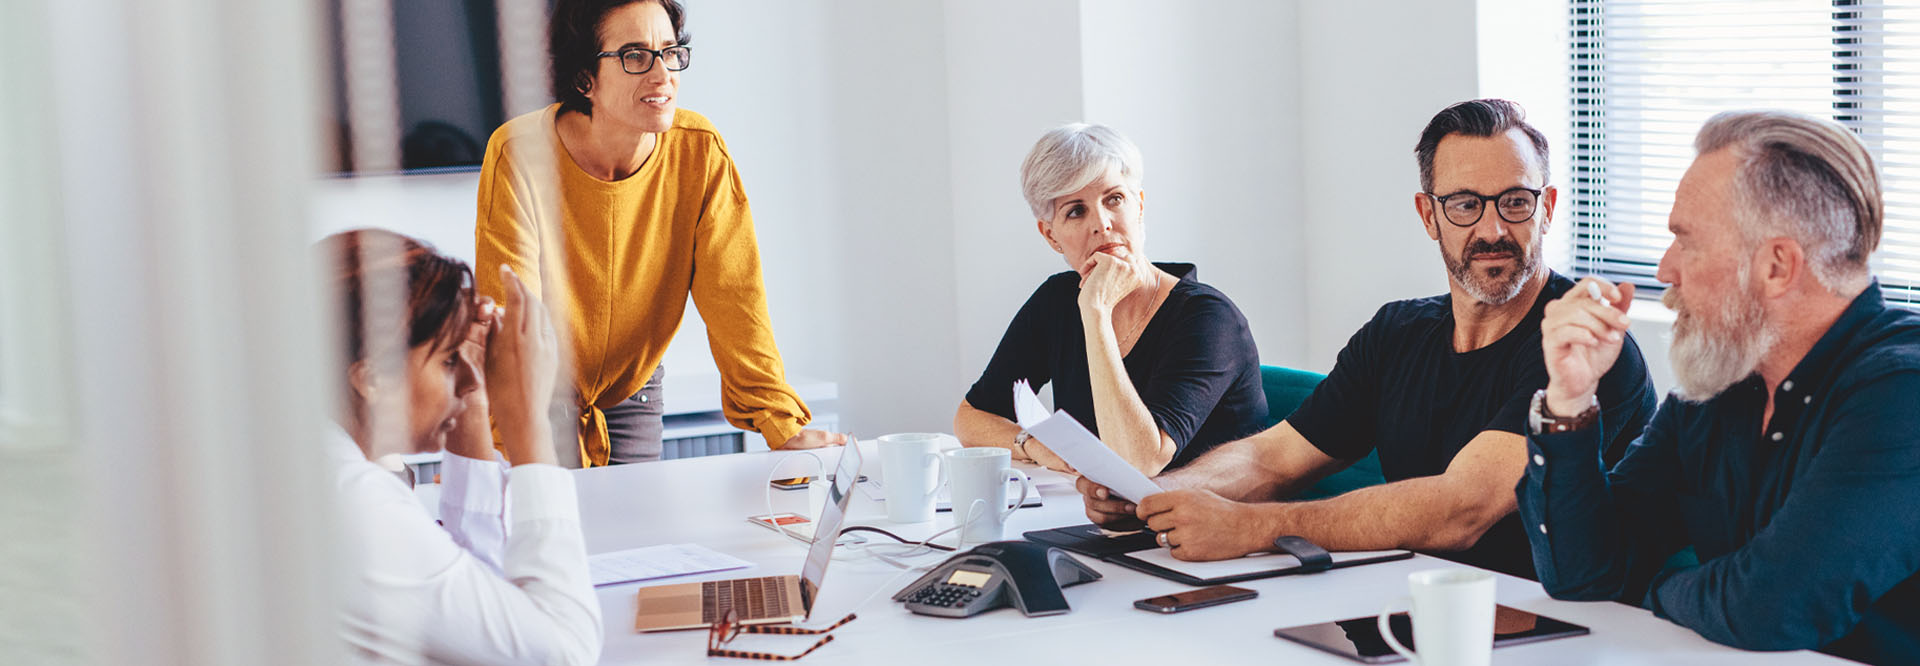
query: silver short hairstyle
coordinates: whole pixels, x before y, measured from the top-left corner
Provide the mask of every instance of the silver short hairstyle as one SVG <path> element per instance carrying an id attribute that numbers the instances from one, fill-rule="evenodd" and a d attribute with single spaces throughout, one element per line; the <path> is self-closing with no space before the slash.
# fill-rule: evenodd
<path id="1" fill-rule="evenodd" d="M 1735 150 L 1740 162 L 1734 180 L 1736 216 L 1749 249 L 1770 236 L 1784 236 L 1798 241 L 1807 252 L 1810 269 L 1817 281 L 1831 292 L 1844 293 L 1863 287 L 1871 275 L 1868 260 L 1881 241 L 1884 207 L 1879 175 L 1870 152 L 1851 131 L 1832 121 L 1782 111 L 1738 111 L 1716 114 L 1701 128 L 1694 145 L 1701 156 L 1727 147 Z"/>
<path id="2" fill-rule="evenodd" d="M 1051 220 L 1053 200 L 1083 188 L 1111 168 L 1118 167 L 1120 174 L 1130 187 L 1138 190 L 1143 182 L 1144 168 L 1140 152 L 1136 145 L 1112 128 L 1100 124 L 1071 123 L 1049 131 L 1038 140 L 1021 165 L 1020 174 L 1023 195 L 1038 220 Z"/>

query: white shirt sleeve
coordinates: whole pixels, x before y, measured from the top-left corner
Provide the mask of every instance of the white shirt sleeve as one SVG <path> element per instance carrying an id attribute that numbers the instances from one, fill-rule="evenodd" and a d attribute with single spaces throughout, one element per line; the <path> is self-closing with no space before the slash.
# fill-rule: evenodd
<path id="1" fill-rule="evenodd" d="M 441 491 L 440 512 L 442 523 L 454 542 L 483 561 L 496 572 L 503 572 L 502 558 L 506 543 L 507 466 L 500 459 L 486 460 L 463 457 L 449 452 L 443 455 L 440 470 Z"/>
<path id="2" fill-rule="evenodd" d="M 343 523 L 358 554 L 362 587 L 350 591 L 343 607 L 345 635 L 359 656 L 401 662 L 551 664 L 591 664 L 598 659 L 602 645 L 601 612 L 590 583 L 574 483 L 568 471 L 549 465 L 521 465 L 508 472 L 511 501 L 500 571 L 456 542 L 452 533 L 437 526 L 402 483 L 390 475 L 348 473 L 342 482 Z"/>

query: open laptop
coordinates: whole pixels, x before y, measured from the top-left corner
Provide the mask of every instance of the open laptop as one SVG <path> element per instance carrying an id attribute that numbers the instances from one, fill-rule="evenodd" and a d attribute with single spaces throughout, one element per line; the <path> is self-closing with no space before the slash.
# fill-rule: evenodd
<path id="1" fill-rule="evenodd" d="M 675 584 L 640 588 L 635 630 L 642 632 L 704 628 L 720 620 L 730 607 L 737 611 L 739 621 L 744 624 L 771 624 L 801 622 L 808 617 L 815 601 L 848 507 L 861 464 L 857 442 L 850 441 L 844 448 L 829 490 L 829 499 L 816 524 L 815 537 L 800 575 L 783 575 Z"/>

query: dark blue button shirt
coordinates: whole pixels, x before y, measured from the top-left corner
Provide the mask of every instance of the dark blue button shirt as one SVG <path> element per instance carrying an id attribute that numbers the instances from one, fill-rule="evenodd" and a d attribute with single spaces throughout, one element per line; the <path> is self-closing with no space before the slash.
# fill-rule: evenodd
<path id="1" fill-rule="evenodd" d="M 1599 463 L 1599 428 L 1529 438 L 1530 462 L 1517 492 L 1540 579 L 1551 596 L 1563 599 L 1611 599 L 1637 603 L 1718 643 L 1758 650 L 1812 649 L 1873 663 L 1920 664 L 1920 471 L 1920 314 L 1886 307 L 1877 282 L 1858 296 L 1779 386 L 1767 388 L 1757 374 L 1702 404 L 1667 397 L 1642 436 L 1609 472 Z M 1667 558 L 1688 545 L 1695 547 L 1700 565 L 1663 571 Z M 1776 407 L 1770 423 L 1762 424 L 1768 389 Z"/>

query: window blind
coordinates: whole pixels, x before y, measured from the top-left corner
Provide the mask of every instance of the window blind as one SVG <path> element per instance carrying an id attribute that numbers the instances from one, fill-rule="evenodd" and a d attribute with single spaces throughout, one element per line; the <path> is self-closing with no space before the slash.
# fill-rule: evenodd
<path id="1" fill-rule="evenodd" d="M 1881 168 L 1886 207 L 1885 232 L 1872 264 L 1890 300 L 1914 304 L 1920 288 L 1920 1 L 1804 0 L 1569 0 L 1570 177 L 1565 186 L 1574 238 L 1575 273 L 1631 282 L 1656 294 L 1662 289 L 1653 274 L 1672 236 L 1665 229 L 1676 186 L 1693 157 L 1692 139 L 1704 121 L 1717 112 L 1736 109 L 1783 109 L 1830 118 L 1852 129 L 1870 149 Z"/>

